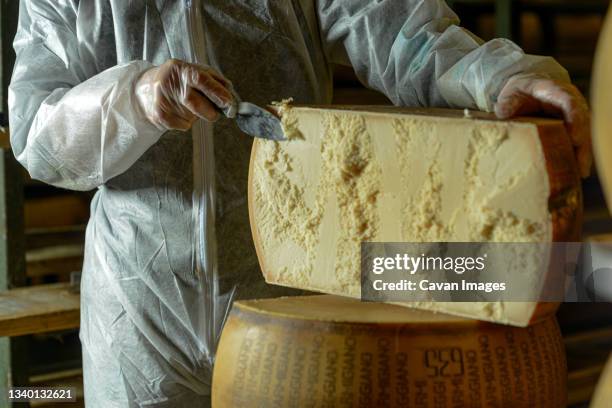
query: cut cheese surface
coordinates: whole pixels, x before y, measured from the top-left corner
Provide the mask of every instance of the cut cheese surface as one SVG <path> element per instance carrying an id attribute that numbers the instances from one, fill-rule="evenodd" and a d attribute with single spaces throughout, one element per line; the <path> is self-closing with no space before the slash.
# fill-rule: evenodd
<path id="1" fill-rule="evenodd" d="M 213 376 L 212 399 L 214 408 L 247 407 L 306 407 L 310 406 L 349 407 L 409 407 L 496 406 L 557 408 L 565 406 L 567 373 L 563 344 L 556 320 L 552 316 L 528 328 L 517 328 L 377 303 L 363 303 L 349 298 L 330 296 L 307 296 L 236 302 L 223 331 L 217 353 Z"/>
<path id="2" fill-rule="evenodd" d="M 571 145 L 561 122 L 552 120 L 520 120 L 509 122 L 492 120 L 490 115 L 476 114 L 464 119 L 462 112 L 443 110 L 415 110 L 365 107 L 328 109 L 284 106 L 282 110 L 282 122 L 289 141 L 281 143 L 257 140 L 254 146 L 251 161 L 249 195 L 251 224 L 259 260 L 267 283 L 354 297 L 360 297 L 360 243 L 365 242 L 546 242 L 577 239 L 581 212 L 581 192 Z M 411 306 L 518 325 L 526 325 L 543 309 L 534 304 L 469 304 L 435 303 L 424 301 Z"/>
<path id="3" fill-rule="evenodd" d="M 241 301 L 237 307 L 246 312 L 262 313 L 272 316 L 283 318 L 344 323 L 366 323 L 379 324 L 394 323 L 409 324 L 413 323 L 418 324 L 425 322 L 429 324 L 452 324 L 460 322 L 471 325 L 479 325 L 479 322 L 445 314 L 441 314 L 418 310 L 412 310 L 388 304 L 356 301 L 345 297 L 322 295 L 320 296 L 305 296 L 287 297 L 277 300 L 264 299 L 260 300 Z"/>

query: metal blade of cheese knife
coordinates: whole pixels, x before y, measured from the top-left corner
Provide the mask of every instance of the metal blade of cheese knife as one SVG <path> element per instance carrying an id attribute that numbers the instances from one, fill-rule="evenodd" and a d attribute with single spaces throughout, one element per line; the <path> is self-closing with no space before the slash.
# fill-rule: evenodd
<path id="1" fill-rule="evenodd" d="M 276 116 L 268 111 L 254 104 L 246 102 L 239 102 L 238 107 L 237 114 L 235 119 L 239 128 L 244 132 L 252 136 L 269 140 L 280 141 L 287 140 L 282 129 L 280 119 Z"/>

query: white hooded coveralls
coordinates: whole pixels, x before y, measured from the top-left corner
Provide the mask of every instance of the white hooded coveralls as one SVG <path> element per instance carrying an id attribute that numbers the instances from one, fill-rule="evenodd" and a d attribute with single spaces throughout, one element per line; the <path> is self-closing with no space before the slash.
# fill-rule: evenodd
<path id="1" fill-rule="evenodd" d="M 212 125 L 199 122 L 191 133 L 158 131 L 139 111 L 134 94 L 134 82 L 146 70 L 171 58 L 209 64 L 231 80 L 241 98 L 262 105 L 291 96 L 297 103 L 326 104 L 332 100 L 331 63 L 351 65 L 363 83 L 386 94 L 396 105 L 465 107 L 491 110 L 498 92 L 509 76 L 528 71 L 567 81 L 567 73 L 551 59 L 526 55 L 507 39 L 483 42 L 459 26 L 457 17 L 442 0 L 36 0 L 21 0 L 18 31 L 14 44 L 17 57 L 9 93 L 11 141 L 15 155 L 34 178 L 61 187 L 77 190 L 98 189 L 91 205 L 82 282 L 81 326 L 87 407 L 207 407 L 215 347 L 232 298 L 272 296 L 282 292 L 265 284 L 258 267 L 250 235 L 246 202 L 246 179 L 252 140 L 239 132 L 232 120 L 222 120 Z"/>

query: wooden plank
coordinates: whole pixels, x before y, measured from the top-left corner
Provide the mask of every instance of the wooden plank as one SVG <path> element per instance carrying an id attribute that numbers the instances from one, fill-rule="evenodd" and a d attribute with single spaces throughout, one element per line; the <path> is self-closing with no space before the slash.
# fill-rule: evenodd
<path id="1" fill-rule="evenodd" d="M 82 244 L 77 244 L 73 245 L 60 245 L 30 250 L 26 254 L 26 262 L 30 264 L 60 259 L 74 258 L 78 257 L 82 259 L 84 248 Z"/>
<path id="2" fill-rule="evenodd" d="M 70 284 L 61 284 L 41 285 L 11 290 L 0 293 L 0 336 L 17 336 L 75 328 L 79 327 L 80 303 L 80 296 L 70 289 Z"/>
<path id="3" fill-rule="evenodd" d="M 70 387 L 75 389 L 77 401 L 69 405 L 70 408 L 84 407 L 84 399 L 83 382 L 82 369 L 74 369 L 40 375 L 32 376 L 30 379 L 31 386 L 42 387 L 65 388 Z M 66 408 L 66 403 L 54 402 L 37 401 L 30 404 L 34 408 L 56 408 Z"/>
<path id="4" fill-rule="evenodd" d="M 568 373 L 568 405 L 570 406 L 579 405 L 590 401 L 594 393 L 598 379 L 604 367 L 602 363 L 602 365 L 583 370 L 584 371 Z"/>
<path id="5" fill-rule="evenodd" d="M 77 225 L 73 226 L 67 226 L 47 228 L 26 229 L 26 238 L 25 236 L 27 250 L 37 249 L 59 245 L 71 245 L 78 244 L 83 245 L 85 238 L 85 225 Z"/>
<path id="6" fill-rule="evenodd" d="M 82 244 L 75 244 L 71 245 L 65 245 L 42 248 L 27 251 L 26 256 L 26 273 L 28 277 L 40 277 L 52 275 L 68 275 L 72 272 L 81 271 L 83 263 L 83 256 L 84 248 Z"/>
<path id="7" fill-rule="evenodd" d="M 24 216 L 26 229 L 43 228 L 53 228 L 86 224 L 89 218 L 90 202 L 90 198 L 86 195 L 79 193 L 69 193 L 65 194 L 41 198 L 29 199 L 25 202 Z"/>
<path id="8" fill-rule="evenodd" d="M 46 260 L 42 262 L 37 262 L 32 264 L 28 264 L 27 269 L 27 274 L 28 278 L 33 278 L 32 283 L 42 284 L 46 281 L 42 278 L 49 277 L 57 277 L 51 281 L 65 282 L 69 281 L 70 277 L 73 272 L 79 272 L 82 270 L 83 260 L 83 256 L 79 257 L 62 258 L 60 259 Z"/>
<path id="9" fill-rule="evenodd" d="M 6 150 L 10 149 L 10 139 L 8 131 L 7 132 L 5 128 L 0 128 L 0 148 Z"/>
<path id="10" fill-rule="evenodd" d="M 568 402 L 571 406 L 587 402 L 591 399 L 601 372 L 602 372 L 607 357 L 612 349 L 612 327 L 605 327 L 596 329 L 579 332 L 564 337 L 564 341 L 567 355 L 568 371 Z"/>

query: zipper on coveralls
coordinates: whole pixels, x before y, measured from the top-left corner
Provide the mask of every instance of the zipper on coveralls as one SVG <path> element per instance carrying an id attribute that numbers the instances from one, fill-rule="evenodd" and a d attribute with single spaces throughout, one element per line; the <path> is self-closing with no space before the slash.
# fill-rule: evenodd
<path id="1" fill-rule="evenodd" d="M 196 273 L 202 286 L 203 301 L 205 305 L 205 312 L 201 319 L 205 319 L 199 326 L 205 328 L 205 339 L 209 361 L 214 362 L 214 351 L 217 339 L 216 304 L 219 289 L 216 263 L 215 214 L 215 197 L 214 174 L 215 169 L 212 130 L 212 124 L 199 120 L 193 125 L 192 132 L 193 142 L 194 194 L 196 237 Z M 191 62 L 208 66 L 200 8 L 200 0 L 184 0 L 187 13 L 188 31 Z"/>

